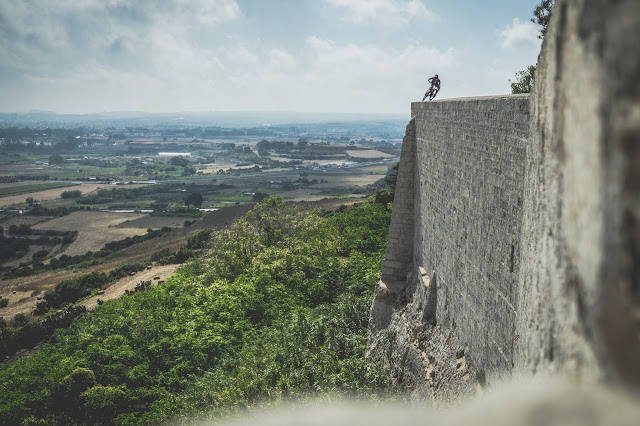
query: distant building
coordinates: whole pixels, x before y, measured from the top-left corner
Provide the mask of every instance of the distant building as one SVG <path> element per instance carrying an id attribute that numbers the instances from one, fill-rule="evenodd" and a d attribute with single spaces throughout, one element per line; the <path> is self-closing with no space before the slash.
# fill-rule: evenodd
<path id="1" fill-rule="evenodd" d="M 158 154 L 159 156 L 168 157 L 175 157 L 179 156 L 190 157 L 191 155 L 191 153 L 185 153 L 167 152 L 159 152 Z"/>

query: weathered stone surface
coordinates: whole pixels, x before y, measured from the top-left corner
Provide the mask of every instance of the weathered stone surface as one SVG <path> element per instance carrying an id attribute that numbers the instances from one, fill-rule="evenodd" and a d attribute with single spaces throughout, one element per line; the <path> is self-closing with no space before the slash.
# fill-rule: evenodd
<path id="1" fill-rule="evenodd" d="M 640 385 L 640 128 L 640 2 L 636 0 L 557 0 L 539 62 L 533 96 L 516 96 L 458 99 L 412 104 L 412 118 L 405 137 L 389 241 L 381 281 L 372 307 L 369 334 L 369 357 L 379 357 L 385 345 L 383 337 L 396 336 L 396 346 L 387 355 L 395 378 L 403 378 L 415 388 L 426 388 L 436 398 L 448 399 L 453 389 L 464 394 L 466 388 L 452 379 L 451 387 L 429 379 L 435 365 L 446 366 L 446 377 L 455 377 L 462 347 L 466 371 L 460 382 L 473 386 L 481 369 L 488 380 L 542 372 L 559 372 L 584 381 L 610 379 Z"/>
<path id="2" fill-rule="evenodd" d="M 411 119 L 407 126 L 401 152 L 401 160 L 398 171 L 392 218 L 389 235 L 389 241 L 383 263 L 382 281 L 388 284 L 397 282 L 404 283 L 412 262 L 412 258 L 414 226 L 413 222 L 414 202 L 414 182 L 416 149 L 415 136 L 415 119 Z"/>
<path id="3" fill-rule="evenodd" d="M 413 104 L 413 117 L 404 140 L 388 244 L 380 282 L 372 306 L 369 329 L 369 355 L 380 354 L 382 342 L 392 333 L 396 339 L 393 354 L 386 356 L 401 364 L 390 369 L 393 377 L 419 394 L 426 392 L 445 400 L 472 391 L 476 384 L 474 364 L 496 376 L 511 368 L 515 319 L 514 307 L 517 278 L 525 151 L 529 120 L 529 103 L 527 95 L 461 99 Z M 456 355 L 464 346 L 472 353 L 463 371 L 456 369 Z M 425 380 L 425 374 L 434 374 L 432 380 Z M 426 357 L 432 361 L 428 363 L 421 361 Z"/>
<path id="4" fill-rule="evenodd" d="M 495 376 L 511 368 L 515 320 L 515 295 L 519 266 L 519 248 L 525 153 L 529 127 L 529 107 L 528 94 L 499 97 L 456 99 L 412 104 L 412 115 L 416 118 L 417 162 L 415 181 L 415 211 L 414 256 L 415 266 L 432 272 L 438 287 L 435 317 L 439 325 L 454 329 L 460 343 L 469 348 L 477 365 Z"/>
<path id="5" fill-rule="evenodd" d="M 558 0 L 554 6 L 552 20 L 540 57 L 532 102 L 531 136 L 528 147 L 522 237 L 522 264 L 519 288 L 517 334 L 521 336 L 514 351 L 517 371 L 563 370 L 577 377 L 591 379 L 619 377 L 640 384 L 638 313 L 640 306 L 640 79 L 640 2 L 633 0 L 608 1 Z"/>

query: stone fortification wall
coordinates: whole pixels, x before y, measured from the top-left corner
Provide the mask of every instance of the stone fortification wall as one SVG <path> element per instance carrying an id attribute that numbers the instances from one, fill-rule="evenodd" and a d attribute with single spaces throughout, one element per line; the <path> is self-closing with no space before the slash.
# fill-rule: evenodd
<path id="1" fill-rule="evenodd" d="M 515 362 L 517 372 L 560 371 L 586 380 L 615 379 L 640 385 L 640 179 L 640 0 L 557 0 L 553 9 L 552 19 L 539 60 L 532 100 L 530 141 L 527 153 L 521 257 L 523 261 L 519 282 L 520 293 Z"/>
<path id="2" fill-rule="evenodd" d="M 525 154 L 529 128 L 529 103 L 528 94 L 502 97 L 456 99 L 426 103 L 412 103 L 412 115 L 416 121 L 417 162 L 414 187 L 415 200 L 414 269 L 423 268 L 437 287 L 435 318 L 439 325 L 454 329 L 461 345 L 470 350 L 477 365 L 489 372 L 504 371 L 512 366 L 517 282 L 519 269 L 520 236 Z"/>
<path id="3" fill-rule="evenodd" d="M 454 386 L 458 393 L 472 378 L 471 363 L 494 378 L 512 366 L 515 323 L 525 154 L 529 123 L 529 95 L 516 95 L 481 98 L 466 98 L 412 104 L 412 115 L 403 144 L 389 237 L 381 278 L 372 307 L 369 334 L 370 354 L 376 354 L 387 331 L 392 330 L 396 339 L 395 348 L 399 351 L 396 362 L 402 364 L 403 373 L 397 379 L 427 388 L 432 387 L 434 377 L 449 377 L 441 386 Z M 458 372 L 456 363 L 465 365 Z"/>
<path id="4" fill-rule="evenodd" d="M 403 286 L 407 278 L 407 273 L 411 270 L 413 247 L 412 243 L 414 236 L 414 186 L 416 147 L 415 141 L 416 133 L 415 125 L 416 121 L 413 117 L 407 125 L 401 152 L 401 158 L 405 158 L 399 169 L 396 184 L 396 190 L 394 196 L 394 208 L 392 213 L 393 219 L 391 224 L 386 255 L 383 261 L 382 282 L 391 287 Z"/>
<path id="5" fill-rule="evenodd" d="M 513 374 L 562 373 L 583 380 L 615 380 L 640 387 L 640 166 L 640 0 L 557 0 L 539 60 L 532 97 L 520 96 L 447 100 L 412 104 L 412 119 L 403 145 L 398 186 L 401 196 L 394 208 L 386 261 L 370 314 L 368 356 L 384 353 L 393 378 L 413 388 L 429 388 L 433 399 L 465 390 L 464 384 Z"/>

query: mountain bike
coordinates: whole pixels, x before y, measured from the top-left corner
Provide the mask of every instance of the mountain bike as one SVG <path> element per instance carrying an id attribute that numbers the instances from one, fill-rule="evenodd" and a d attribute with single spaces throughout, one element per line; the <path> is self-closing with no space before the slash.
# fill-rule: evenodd
<path id="1" fill-rule="evenodd" d="M 441 89 L 437 88 L 439 87 L 433 86 L 428 89 L 428 90 L 425 94 L 422 100 L 423 102 L 428 96 L 429 100 L 433 100 L 439 91 Z"/>

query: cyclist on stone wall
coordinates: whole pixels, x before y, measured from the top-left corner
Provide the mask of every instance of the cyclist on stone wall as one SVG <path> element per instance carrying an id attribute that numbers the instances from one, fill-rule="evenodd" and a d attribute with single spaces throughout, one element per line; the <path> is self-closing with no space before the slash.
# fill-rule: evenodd
<path id="1" fill-rule="evenodd" d="M 439 91 L 440 90 L 441 82 L 438 76 L 438 74 L 436 74 L 436 75 L 428 79 L 428 81 L 431 85 L 432 86 L 428 89 L 423 98 L 423 102 L 428 96 L 429 100 L 430 100 L 434 99 L 436 95 Z"/>

